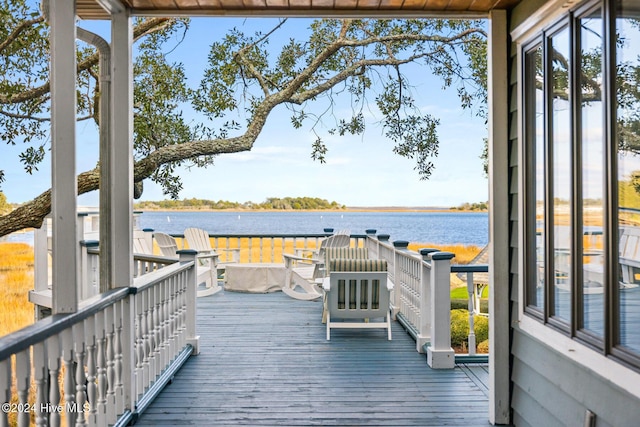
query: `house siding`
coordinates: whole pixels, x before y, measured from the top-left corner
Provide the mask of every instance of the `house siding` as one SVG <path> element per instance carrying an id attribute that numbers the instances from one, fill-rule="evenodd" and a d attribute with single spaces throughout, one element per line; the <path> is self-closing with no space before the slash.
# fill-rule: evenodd
<path id="1" fill-rule="evenodd" d="M 512 42 L 510 68 L 510 133 L 509 137 L 510 155 L 510 240 L 511 254 L 510 258 L 511 320 L 511 395 L 512 423 L 516 426 L 583 426 L 587 409 L 596 414 L 596 426 L 640 426 L 640 400 L 598 373 L 573 361 L 544 342 L 531 336 L 519 328 L 519 260 L 518 223 L 520 200 L 518 192 L 519 157 L 520 143 L 518 138 L 517 95 L 517 45 Z M 524 2 L 510 13 L 511 30 L 532 14 L 546 1 L 536 0 Z"/>

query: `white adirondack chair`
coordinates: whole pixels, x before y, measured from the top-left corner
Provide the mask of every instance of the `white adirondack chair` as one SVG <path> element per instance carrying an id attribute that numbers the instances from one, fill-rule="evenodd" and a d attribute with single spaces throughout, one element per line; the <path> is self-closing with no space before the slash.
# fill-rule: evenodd
<path id="1" fill-rule="evenodd" d="M 185 229 L 184 234 L 189 248 L 196 250 L 200 254 L 205 254 L 209 253 L 218 254 L 218 251 L 211 246 L 210 236 L 207 231 L 199 228 L 192 227 Z M 228 260 L 223 262 L 218 258 L 216 261 L 216 266 L 218 271 L 223 275 L 226 264 L 232 263 L 236 263 L 240 261 L 239 253 L 239 249 L 223 249 L 223 251 L 231 252 L 227 258 Z"/>
<path id="2" fill-rule="evenodd" d="M 330 340 L 330 333 L 332 328 L 387 328 L 388 339 L 391 340 L 390 303 L 390 293 L 394 285 L 387 278 L 387 263 L 383 260 L 359 259 L 333 259 L 329 261 L 330 274 L 324 279 L 325 303 L 324 311 L 326 322 L 327 340 Z"/>
<path id="3" fill-rule="evenodd" d="M 350 247 L 350 231 L 345 229 L 346 230 L 341 230 L 335 234 L 324 239 L 320 242 L 320 246 L 316 249 L 296 249 L 296 255 L 320 260 L 324 260 L 324 255 L 327 248 Z"/>
<path id="4" fill-rule="evenodd" d="M 204 283 L 204 288 L 197 289 L 197 296 L 201 297 L 213 295 L 222 289 L 217 282 L 217 261 L 218 255 L 214 253 L 203 253 L 198 255 L 198 262 L 196 267 L 197 281 L 198 285 Z M 159 248 L 162 255 L 168 257 L 177 257 L 178 246 L 175 238 L 167 234 L 159 232 L 154 232 L 154 238 Z"/>
<path id="5" fill-rule="evenodd" d="M 319 285 L 321 285 L 326 273 L 325 265 L 329 265 L 330 260 L 335 258 L 364 259 L 368 259 L 368 250 L 365 248 L 355 248 L 342 247 L 338 248 L 326 248 L 324 260 L 312 260 L 318 261 L 315 265 L 307 263 L 308 259 L 303 257 L 299 257 L 289 254 L 283 254 L 283 258 L 285 263 L 285 284 L 281 290 L 292 298 L 304 300 L 311 300 L 319 298 L 322 294 Z M 315 268 L 321 265 L 323 265 L 319 268 Z"/>
<path id="6" fill-rule="evenodd" d="M 154 232 L 153 236 L 159 248 L 162 255 L 169 257 L 176 257 L 176 253 L 178 249 L 177 243 L 175 239 L 171 236 L 167 234 L 160 232 Z"/>

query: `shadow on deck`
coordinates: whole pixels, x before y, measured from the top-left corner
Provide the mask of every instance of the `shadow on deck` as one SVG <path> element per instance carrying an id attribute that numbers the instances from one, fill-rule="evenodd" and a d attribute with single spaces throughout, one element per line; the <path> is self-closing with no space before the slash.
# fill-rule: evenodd
<path id="1" fill-rule="evenodd" d="M 463 366 L 450 370 L 430 370 L 424 356 L 415 352 L 415 343 L 397 323 L 393 322 L 393 341 L 387 341 L 385 330 L 333 330 L 331 342 L 325 340 L 325 328 L 321 321 L 321 302 L 294 301 L 280 292 L 269 294 L 245 294 L 223 291 L 216 295 L 198 299 L 197 333 L 201 338 L 201 354 L 190 359 L 141 417 L 136 425 L 313 425 L 353 425 L 488 426 L 488 401 L 486 383 L 486 366 Z"/>

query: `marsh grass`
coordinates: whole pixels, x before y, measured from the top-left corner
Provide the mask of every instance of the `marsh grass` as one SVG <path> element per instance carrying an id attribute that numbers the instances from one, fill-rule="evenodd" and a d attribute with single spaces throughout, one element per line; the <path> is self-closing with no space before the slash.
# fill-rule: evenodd
<path id="1" fill-rule="evenodd" d="M 25 243 L 0 243 L 0 337 L 34 323 L 34 307 L 28 300 L 28 292 L 34 288 L 34 277 L 33 273 L 34 263 L 33 247 Z"/>
<path id="2" fill-rule="evenodd" d="M 443 244 L 421 243 L 409 243 L 408 249 L 415 251 L 418 251 L 423 248 L 433 248 L 445 252 L 451 252 L 456 256 L 451 260 L 451 264 L 467 264 L 470 262 L 481 252 L 482 248 L 475 245 L 453 244 L 441 245 Z"/>

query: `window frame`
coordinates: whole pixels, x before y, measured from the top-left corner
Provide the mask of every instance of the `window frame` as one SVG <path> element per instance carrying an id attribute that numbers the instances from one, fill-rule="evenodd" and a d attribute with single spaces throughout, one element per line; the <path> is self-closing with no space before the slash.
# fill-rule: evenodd
<path id="1" fill-rule="evenodd" d="M 556 12 L 543 23 L 520 32 L 518 44 L 518 76 L 520 80 L 518 108 L 520 112 L 521 164 L 524 170 L 521 174 L 522 207 L 521 224 L 522 262 L 520 284 L 520 317 L 528 325 L 538 324 L 588 348 L 609 359 L 640 372 L 640 352 L 620 345 L 620 287 L 610 285 L 619 282 L 618 238 L 618 139 L 616 122 L 617 108 L 615 97 L 616 44 L 615 39 L 617 6 L 614 0 L 593 0 L 584 2 L 568 11 Z M 600 11 L 602 23 L 602 101 L 603 133 L 602 138 L 604 163 L 602 182 L 604 277 L 603 289 L 602 336 L 585 328 L 584 273 L 583 261 L 584 247 L 582 126 L 581 87 L 579 77 L 581 59 L 581 33 L 580 20 Z M 570 258 L 571 290 L 569 323 L 554 317 L 554 294 L 555 272 L 554 259 L 553 172 L 552 85 L 551 62 L 548 58 L 552 37 L 565 28 L 569 31 L 570 56 L 569 81 L 571 129 L 571 198 L 569 211 L 571 216 Z M 543 69 L 544 153 L 544 277 L 542 310 L 538 301 L 532 296 L 537 282 L 536 248 L 536 159 L 535 116 L 535 84 L 529 84 L 531 73 L 530 56 L 539 46 L 543 48 Z"/>

